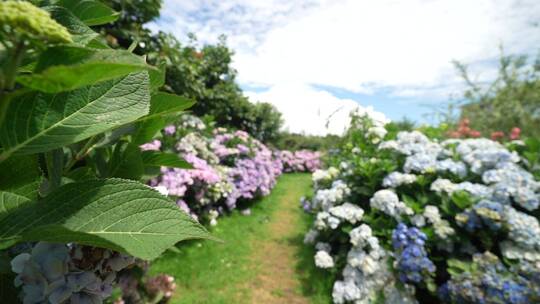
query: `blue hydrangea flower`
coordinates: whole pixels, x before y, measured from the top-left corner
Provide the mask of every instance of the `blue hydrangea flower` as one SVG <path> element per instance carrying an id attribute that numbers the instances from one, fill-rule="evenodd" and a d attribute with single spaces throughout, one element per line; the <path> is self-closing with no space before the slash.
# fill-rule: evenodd
<path id="1" fill-rule="evenodd" d="M 399 278 L 404 283 L 420 283 L 426 275 L 434 272 L 436 268 L 432 261 L 428 258 L 427 253 L 424 247 L 427 237 L 425 234 L 415 227 L 408 228 L 405 224 L 400 223 L 393 232 L 392 239 L 393 247 L 396 252 L 397 269 L 399 272 Z"/>
<path id="2" fill-rule="evenodd" d="M 482 254 L 476 254 L 473 258 L 473 267 L 468 271 L 452 276 L 453 278 L 440 287 L 438 291 L 440 299 L 446 303 L 475 303 L 498 304 L 502 303 L 517 304 L 523 304 L 532 303 L 533 291 L 532 285 L 535 284 L 524 277 L 513 273 L 502 264 L 497 257 L 489 252 Z"/>
<path id="3" fill-rule="evenodd" d="M 468 232 L 473 232 L 483 228 L 487 228 L 491 230 L 496 231 L 500 229 L 504 220 L 503 205 L 499 204 L 499 203 L 487 200 L 482 200 L 470 208 L 456 216 L 457 223 L 464 227 Z"/>

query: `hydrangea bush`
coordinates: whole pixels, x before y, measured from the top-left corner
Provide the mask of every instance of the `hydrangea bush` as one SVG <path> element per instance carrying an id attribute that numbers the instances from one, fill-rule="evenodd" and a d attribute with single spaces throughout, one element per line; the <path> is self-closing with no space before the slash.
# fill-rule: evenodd
<path id="1" fill-rule="evenodd" d="M 273 151 L 244 131 L 232 131 L 222 128 L 211 129 L 200 119 L 194 116 L 185 114 L 174 124 L 166 126 L 162 131 L 162 138 L 142 145 L 142 149 L 159 151 L 178 154 L 188 162 L 193 168 L 188 169 L 161 167 L 161 174 L 149 182 L 151 186 L 163 189 L 170 196 L 175 198 L 179 206 L 195 218 L 203 222 L 215 225 L 219 216 L 240 206 L 246 209 L 250 203 L 261 197 L 269 194 L 281 172 L 298 172 L 313 171 L 320 166 L 320 153 L 305 150 L 293 152 L 285 151 Z"/>
<path id="2" fill-rule="evenodd" d="M 294 151 L 282 150 L 274 152 L 274 157 L 280 160 L 283 165 L 283 172 L 313 172 L 321 168 L 321 156 L 319 151 L 302 150 Z"/>
<path id="3" fill-rule="evenodd" d="M 514 149 L 512 142 L 505 146 L 498 142 L 483 138 L 451 139 L 437 142 L 417 131 L 388 134 L 384 132 L 367 132 L 374 124 L 368 117 L 355 117 L 351 128 L 346 135 L 347 140 L 331 158 L 328 169 L 316 171 L 313 175 L 315 191 L 314 196 L 302 201 L 304 209 L 314 214 L 314 225 L 305 237 L 305 243 L 315 247 L 314 264 L 335 277 L 332 295 L 334 303 L 535 303 L 540 301 L 540 226 L 538 220 L 540 197 L 540 183 L 527 169 L 531 164 Z"/>

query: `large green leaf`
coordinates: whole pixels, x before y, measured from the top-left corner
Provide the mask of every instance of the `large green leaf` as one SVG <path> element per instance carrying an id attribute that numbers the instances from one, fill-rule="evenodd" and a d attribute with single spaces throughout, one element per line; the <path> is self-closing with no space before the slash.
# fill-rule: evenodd
<path id="1" fill-rule="evenodd" d="M 140 148 L 136 145 L 132 143 L 122 141 L 116 144 L 110 163 L 109 176 L 129 179 L 136 180 L 140 179 L 144 172 L 144 168 L 143 161 Z"/>
<path id="2" fill-rule="evenodd" d="M 133 135 L 132 140 L 135 144 L 141 145 L 151 141 L 162 129 L 166 126 L 167 122 L 163 117 L 157 117 L 152 119 L 141 121 L 136 124 L 136 131 Z"/>
<path id="3" fill-rule="evenodd" d="M 26 86 L 36 90 L 51 93 L 56 93 L 75 89 L 102 81 L 109 80 L 123 76 L 133 72 L 137 72 L 154 68 L 146 64 L 145 60 L 141 57 L 124 50 L 102 49 L 97 49 L 74 46 L 55 46 L 48 49 L 41 54 L 38 61 L 33 74 L 28 74 L 17 77 L 17 81 Z"/>
<path id="4" fill-rule="evenodd" d="M 0 191 L 0 220 L 6 217 L 15 210 L 25 204 L 30 204 L 31 200 L 25 197 L 12 193 L 8 192 Z"/>
<path id="5" fill-rule="evenodd" d="M 181 96 L 160 92 L 152 95 L 151 101 L 150 112 L 147 116 L 142 117 L 135 126 L 136 130 L 132 137 L 135 144 L 143 144 L 152 140 L 170 121 L 174 119 L 173 115 L 183 111 L 191 107 L 196 102 Z"/>
<path id="6" fill-rule="evenodd" d="M 151 96 L 151 102 L 150 111 L 148 115 L 139 120 L 148 120 L 173 114 L 181 112 L 189 108 L 195 104 L 195 101 L 189 99 L 178 95 L 161 92 L 157 92 Z"/>
<path id="7" fill-rule="evenodd" d="M 164 85 L 165 84 L 166 70 L 166 63 L 164 60 L 160 62 L 156 66 L 157 69 L 155 70 L 150 71 L 150 84 L 151 88 L 153 91 L 158 89 Z"/>
<path id="8" fill-rule="evenodd" d="M 119 14 L 109 7 L 102 3 L 98 1 L 92 0 L 61 0 L 58 4 L 68 9 L 78 18 L 88 26 L 92 26 L 99 25 L 112 22 L 118 19 Z"/>
<path id="9" fill-rule="evenodd" d="M 76 44 L 84 46 L 94 39 L 99 36 L 98 34 L 91 29 L 71 12 L 67 9 L 63 7 L 57 6 L 47 6 L 42 9 L 47 10 L 56 21 L 66 27 L 72 36 L 73 42 Z"/>
<path id="10" fill-rule="evenodd" d="M 57 94 L 49 94 L 32 92 L 24 94 L 12 101 L 7 111 L 8 118 L 0 128 L 0 141 L 4 150 L 0 155 L 0 161 L 4 160 L 13 154 L 29 154 L 43 152 L 77 142 L 110 129 L 133 121 L 147 114 L 149 110 L 149 102 L 148 73 L 142 73 L 130 74 L 121 78 L 86 87 L 73 91 Z"/>
<path id="11" fill-rule="evenodd" d="M 119 179 L 91 180 L 64 185 L 37 203 L 23 205 L 11 212 L 9 217 L 0 219 L 0 247 L 6 247 L 22 241 L 42 241 L 66 243 L 73 242 L 93 246 L 107 248 L 122 252 L 144 259 L 154 259 L 167 249 L 182 240 L 198 238 L 212 238 L 202 226 L 181 210 L 168 198 L 147 186 L 137 182 Z"/>
<path id="12" fill-rule="evenodd" d="M 16 194 L 24 196 L 31 199 L 37 198 L 39 185 L 42 179 L 42 173 L 39 168 L 37 155 L 22 155 L 13 157 L 12 157 L 0 164 L 0 190 L 5 191 L 12 192 Z"/>
<path id="13" fill-rule="evenodd" d="M 155 151 L 144 151 L 142 154 L 142 159 L 145 166 L 150 166 L 159 167 L 161 166 L 178 168 L 189 169 L 193 168 L 193 166 L 178 155 L 173 153 L 167 153 Z"/>

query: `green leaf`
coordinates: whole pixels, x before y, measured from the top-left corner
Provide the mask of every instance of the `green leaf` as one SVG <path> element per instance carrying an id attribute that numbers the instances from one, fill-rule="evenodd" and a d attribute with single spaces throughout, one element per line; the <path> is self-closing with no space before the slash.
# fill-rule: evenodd
<path id="1" fill-rule="evenodd" d="M 4 150 L 0 155 L 1 162 L 13 154 L 27 154 L 43 152 L 81 141 L 92 136 L 135 120 L 147 114 L 149 110 L 149 103 L 148 74 L 144 73 L 131 74 L 121 78 L 72 91 L 53 95 L 33 92 L 23 94 L 11 103 L 7 111 L 8 118 L 0 129 L 0 141 Z"/>
<path id="2" fill-rule="evenodd" d="M 96 49 L 63 45 L 49 48 L 41 54 L 39 58 L 33 74 L 28 74 L 17 77 L 17 81 L 26 86 L 36 90 L 51 93 L 55 93 L 72 90 L 99 82 L 114 79 L 135 72 L 152 69 L 154 68 L 146 64 L 143 58 L 123 50 L 103 49 Z"/>
<path id="3" fill-rule="evenodd" d="M 164 85 L 165 84 L 166 70 L 166 62 L 167 61 L 163 60 L 157 65 L 157 70 L 151 70 L 149 74 L 150 74 L 150 86 L 153 91 L 158 89 Z"/>
<path id="4" fill-rule="evenodd" d="M 96 176 L 92 168 L 88 167 L 80 167 L 73 170 L 72 170 L 66 174 L 66 177 L 74 181 L 80 181 L 87 180 L 96 179 Z"/>
<path id="5" fill-rule="evenodd" d="M 90 0 L 61 0 L 58 4 L 70 10 L 74 15 L 88 26 L 92 26 L 104 24 L 112 22 L 118 19 L 119 13 L 102 3 L 98 1 Z"/>
<path id="6" fill-rule="evenodd" d="M 64 160 L 64 154 L 62 149 L 56 149 L 45 153 L 45 159 L 47 170 L 49 186 L 49 190 L 56 188 L 61 184 L 63 170 Z"/>
<path id="7" fill-rule="evenodd" d="M 459 209 L 463 210 L 471 206 L 472 206 L 473 202 L 468 192 L 464 191 L 457 191 L 452 193 L 451 198 L 454 203 Z"/>
<path id="8" fill-rule="evenodd" d="M 38 160 L 36 155 L 26 155 L 22 156 L 14 156 L 5 161 L 0 164 L 0 190 L 11 192 L 33 199 L 37 198 L 38 189 L 42 178 L 42 173 L 39 168 Z"/>
<path id="9" fill-rule="evenodd" d="M 50 13 L 52 18 L 65 27 L 66 27 L 69 32 L 72 36 L 73 42 L 76 44 L 84 46 L 94 39 L 99 36 L 98 33 L 95 32 L 79 19 L 71 12 L 67 9 L 63 7 L 57 6 L 47 6 L 42 8 Z"/>
<path id="10" fill-rule="evenodd" d="M 136 131 L 134 135 L 133 133 L 132 141 L 136 144 L 140 145 L 149 142 L 165 127 L 167 123 L 164 118 L 158 117 L 153 119 L 145 120 L 136 124 Z"/>
<path id="11" fill-rule="evenodd" d="M 145 166 L 154 166 L 158 167 L 163 166 L 168 167 L 188 169 L 192 169 L 193 167 L 192 165 L 183 159 L 179 155 L 172 153 L 167 153 L 155 151 L 143 151 L 142 156 L 143 162 Z"/>
<path id="12" fill-rule="evenodd" d="M 31 202 L 31 200 L 25 197 L 12 193 L 8 192 L 0 191 L 0 220 L 6 217 L 16 209 L 23 205 Z"/>
<path id="13" fill-rule="evenodd" d="M 65 243 L 72 242 L 115 250 L 144 259 L 154 259 L 167 249 L 180 241 L 188 239 L 212 239 L 208 232 L 198 223 L 176 206 L 173 201 L 147 186 L 137 182 L 117 179 L 87 181 L 68 184 L 61 187 L 39 202 L 25 205 L 13 211 L 10 216 L 0 220 L 0 243 L 3 248 L 22 241 L 43 241 Z"/>
<path id="14" fill-rule="evenodd" d="M 119 139 L 131 133 L 135 132 L 136 128 L 134 124 L 127 124 L 119 127 L 113 130 L 107 132 L 103 134 L 103 138 L 94 145 L 95 148 L 108 147 L 114 145 Z"/>
<path id="15" fill-rule="evenodd" d="M 143 161 L 140 148 L 136 145 L 132 143 L 124 142 L 119 142 L 115 147 L 112 158 L 110 162 L 109 177 L 117 177 L 129 179 L 136 180 L 140 179 L 144 172 L 144 168 Z"/>
<path id="16" fill-rule="evenodd" d="M 147 120 L 155 118 L 178 113 L 183 111 L 189 108 L 195 104 L 195 102 L 189 99 L 178 95 L 161 92 L 159 92 L 152 95 L 151 100 L 150 111 L 148 115 L 139 120 Z"/>

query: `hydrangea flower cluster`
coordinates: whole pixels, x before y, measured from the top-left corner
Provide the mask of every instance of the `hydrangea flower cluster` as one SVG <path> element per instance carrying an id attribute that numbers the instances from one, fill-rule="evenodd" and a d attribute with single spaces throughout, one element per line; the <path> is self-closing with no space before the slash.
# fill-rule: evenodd
<path id="1" fill-rule="evenodd" d="M 534 303 L 540 301 L 540 223 L 535 215 L 540 207 L 540 186 L 535 177 L 521 166 L 521 157 L 498 142 L 483 138 L 450 139 L 442 141 L 431 140 L 419 131 L 388 134 L 390 140 L 374 143 L 369 136 L 352 136 L 350 140 L 330 155 L 329 169 L 315 171 L 313 175 L 314 195 L 304 200 L 305 209 L 314 214 L 314 225 L 305 237 L 304 243 L 315 245 L 315 265 L 328 270 L 335 278 L 332 294 L 334 303 L 438 303 Z M 324 250 L 315 244 L 326 244 Z"/>
<path id="2" fill-rule="evenodd" d="M 330 186 L 335 178 L 339 175 L 339 171 L 337 168 L 333 167 L 329 167 L 329 168 L 325 170 L 321 169 L 315 170 L 312 175 L 312 180 L 316 189 L 321 189 Z"/>
<path id="3" fill-rule="evenodd" d="M 370 204 L 371 208 L 379 210 L 384 213 L 398 220 L 400 219 L 402 215 L 413 215 L 413 210 L 402 202 L 400 202 L 398 197 L 395 192 L 390 190 L 384 189 L 376 192 L 370 200 Z"/>
<path id="4" fill-rule="evenodd" d="M 15 279 L 15 286 L 22 286 L 22 299 L 24 303 L 49 303 L 53 304 L 74 303 L 101 303 L 111 295 L 117 272 L 134 263 L 134 258 L 123 254 L 104 249 L 72 244 L 59 244 L 40 242 L 33 246 L 30 252 L 25 252 L 18 255 L 11 261 L 11 268 L 17 275 Z"/>
<path id="5" fill-rule="evenodd" d="M 431 260 L 427 257 L 427 253 L 424 247 L 427 236 L 417 228 L 414 227 L 410 228 L 401 222 L 393 232 L 392 239 L 393 247 L 397 256 L 395 263 L 401 282 L 406 283 L 418 283 L 422 281 L 425 276 L 435 271 L 435 266 Z"/>
<path id="6" fill-rule="evenodd" d="M 176 199 L 179 207 L 199 220 L 215 225 L 220 214 L 236 208 L 239 202 L 248 202 L 262 196 L 268 195 L 275 184 L 278 177 L 286 167 L 286 172 L 297 171 L 313 171 L 320 167 L 320 156 L 317 152 L 305 151 L 290 152 L 286 151 L 272 151 L 262 143 L 243 131 L 230 132 L 223 128 L 216 128 L 211 133 L 201 119 L 191 115 L 183 115 L 178 123 L 164 127 L 162 140 L 155 140 L 141 146 L 141 150 L 166 151 L 177 153 L 193 166 L 193 169 L 161 168 L 161 175 L 149 181 L 150 186 L 165 189 L 168 194 Z M 290 154 L 295 158 L 286 162 L 277 156 Z"/>
<path id="7" fill-rule="evenodd" d="M 445 303 L 503 303 L 522 304 L 533 303 L 532 299 L 536 299 L 540 296 L 538 285 L 531 280 L 530 273 L 517 273 L 509 269 L 501 262 L 497 256 L 489 252 L 481 253 L 473 255 L 473 260 L 469 267 L 463 272 L 453 275 L 451 280 L 450 280 L 439 288 L 440 299 Z M 534 275 L 538 276 L 538 271 Z"/>
<path id="8" fill-rule="evenodd" d="M 313 172 L 321 168 L 320 154 L 319 152 L 307 150 L 300 150 L 293 152 L 286 150 L 283 150 L 274 152 L 274 157 L 280 160 L 283 165 L 283 172 Z"/>
<path id="9" fill-rule="evenodd" d="M 384 178 L 383 182 L 383 186 L 385 187 L 392 188 L 396 188 L 402 185 L 407 185 L 416 182 L 417 176 L 413 174 L 409 174 L 398 172 L 392 172 Z"/>

